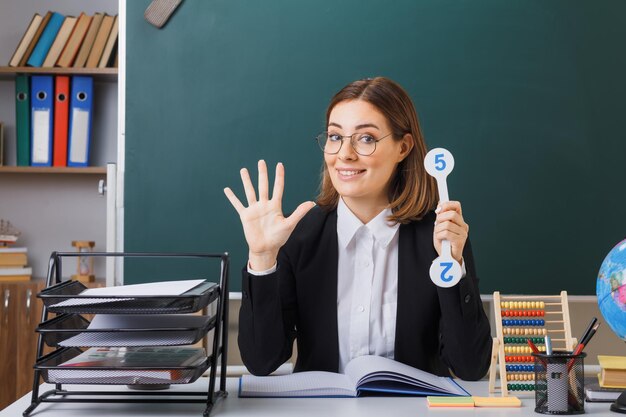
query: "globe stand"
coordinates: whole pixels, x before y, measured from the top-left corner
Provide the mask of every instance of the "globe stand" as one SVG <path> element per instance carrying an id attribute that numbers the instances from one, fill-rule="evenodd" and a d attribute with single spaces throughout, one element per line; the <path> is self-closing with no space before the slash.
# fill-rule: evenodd
<path id="1" fill-rule="evenodd" d="M 611 404 L 610 409 L 611 411 L 619 413 L 626 414 L 626 391 L 623 391 L 615 402 Z"/>

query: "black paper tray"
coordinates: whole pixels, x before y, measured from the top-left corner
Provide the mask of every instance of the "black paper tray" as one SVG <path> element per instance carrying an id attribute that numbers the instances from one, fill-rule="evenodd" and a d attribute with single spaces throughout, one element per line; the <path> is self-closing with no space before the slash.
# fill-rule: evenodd
<path id="1" fill-rule="evenodd" d="M 120 314 L 162 314 L 171 313 L 180 314 L 197 312 L 219 297 L 219 287 L 216 283 L 204 282 L 181 295 L 173 296 L 80 296 L 88 288 L 80 282 L 71 280 L 60 283 L 42 290 L 37 296 L 41 299 L 50 312 L 58 313 L 103 314 L 111 313 Z M 63 302 L 67 303 L 80 302 L 86 303 L 81 305 L 56 305 Z"/>
<path id="2" fill-rule="evenodd" d="M 63 314 L 39 324 L 36 330 L 42 335 L 44 341 L 48 346 L 57 347 L 62 343 L 66 347 L 120 347 L 131 346 L 135 347 L 148 346 L 170 346 L 194 344 L 200 340 L 210 330 L 215 326 L 216 316 L 197 316 L 161 315 L 153 319 L 162 323 L 171 317 L 184 320 L 188 318 L 186 326 L 172 327 L 126 328 L 89 329 L 90 322 L 82 316 L 77 314 Z"/>
<path id="3" fill-rule="evenodd" d="M 79 355 L 82 351 L 78 348 L 60 348 L 42 358 L 34 364 L 34 369 L 41 371 L 41 375 L 46 383 L 73 384 L 122 385 L 142 385 L 185 384 L 192 383 L 206 371 L 210 364 L 211 357 L 206 357 L 201 361 L 191 366 L 163 367 L 153 366 L 131 367 L 98 367 L 92 366 L 60 367 L 61 364 Z"/>

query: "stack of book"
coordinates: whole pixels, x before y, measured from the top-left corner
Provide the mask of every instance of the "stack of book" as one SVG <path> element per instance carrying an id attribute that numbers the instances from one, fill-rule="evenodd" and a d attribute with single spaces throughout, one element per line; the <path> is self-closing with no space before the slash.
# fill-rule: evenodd
<path id="1" fill-rule="evenodd" d="M 610 388 L 617 388 L 626 389 L 626 356 L 618 356 L 598 355 L 598 361 L 602 371 L 598 375 L 599 383 L 601 387 Z"/>
<path id="2" fill-rule="evenodd" d="M 92 16 L 81 13 L 78 17 L 66 16 L 56 12 L 49 11 L 45 15 L 35 14 L 26 29 L 9 63 L 10 67 L 33 66 L 31 67 L 96 68 L 117 67 L 118 17 L 98 12 Z"/>
<path id="3" fill-rule="evenodd" d="M 27 248 L 23 247 L 0 247 L 0 282 L 11 281 L 26 281 L 30 280 L 32 273 L 32 268 L 28 267 Z"/>

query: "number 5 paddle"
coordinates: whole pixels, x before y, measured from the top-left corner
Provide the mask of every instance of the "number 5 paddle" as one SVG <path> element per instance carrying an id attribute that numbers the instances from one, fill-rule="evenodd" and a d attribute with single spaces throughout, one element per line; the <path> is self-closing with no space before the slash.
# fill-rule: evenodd
<path id="1" fill-rule="evenodd" d="M 441 255 L 433 261 L 429 272 L 431 280 L 438 286 L 446 288 L 454 286 L 460 281 L 462 273 L 461 267 L 457 261 L 451 256 L 451 246 L 449 240 L 442 240 Z M 454 167 L 454 159 L 451 153 L 443 148 L 436 148 L 429 151 L 424 160 L 424 165 L 427 172 L 436 179 L 440 199 L 440 203 L 449 201 L 448 191 L 446 178 L 452 171 Z"/>

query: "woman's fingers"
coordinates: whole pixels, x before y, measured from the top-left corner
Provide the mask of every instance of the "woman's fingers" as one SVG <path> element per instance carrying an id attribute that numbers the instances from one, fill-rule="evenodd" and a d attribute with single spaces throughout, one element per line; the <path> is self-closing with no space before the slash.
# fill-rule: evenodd
<path id="1" fill-rule="evenodd" d="M 306 201 L 308 202 L 301 203 L 291 215 L 286 219 L 288 222 L 291 229 L 295 228 L 297 224 L 306 214 L 310 210 L 317 204 L 311 201 Z"/>
<path id="2" fill-rule="evenodd" d="M 224 187 L 224 192 L 231 204 L 240 215 L 241 213 L 245 208 L 241 202 L 236 196 L 232 190 L 228 187 L 226 187 L 225 189 Z"/>
<path id="3" fill-rule="evenodd" d="M 280 203 L 282 199 L 284 188 L 284 168 L 283 164 L 279 162 L 276 166 L 276 170 L 273 191 L 272 200 L 278 201 Z"/>
<path id="4" fill-rule="evenodd" d="M 241 177 L 248 204 L 250 205 L 256 202 L 256 197 L 254 187 L 250 178 L 249 171 L 245 168 L 241 168 L 240 173 Z"/>
<path id="5" fill-rule="evenodd" d="M 460 202 L 456 201 L 449 201 L 441 203 L 441 201 L 435 211 L 435 213 L 439 214 L 448 211 L 454 211 L 458 213 L 458 214 L 462 216 L 462 210 Z"/>
<path id="6" fill-rule="evenodd" d="M 258 192 L 259 200 L 263 201 L 269 199 L 268 194 L 269 194 L 268 189 L 269 185 L 268 184 L 268 177 L 267 166 L 264 160 L 258 160 Z"/>

